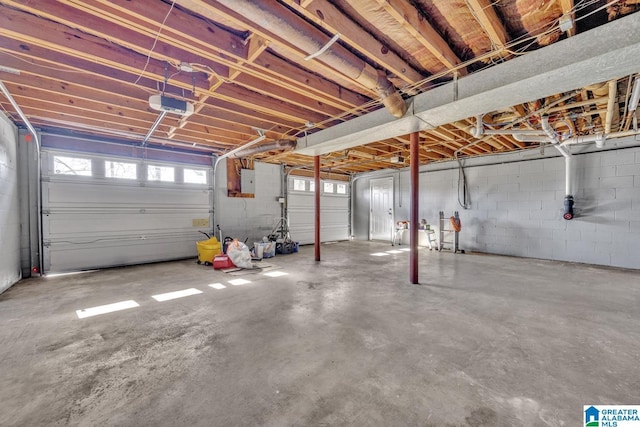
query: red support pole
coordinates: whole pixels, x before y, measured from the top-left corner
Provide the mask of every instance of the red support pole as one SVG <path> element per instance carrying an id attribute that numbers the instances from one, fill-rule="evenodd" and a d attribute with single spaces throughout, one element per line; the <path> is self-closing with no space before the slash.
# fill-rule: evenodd
<path id="1" fill-rule="evenodd" d="M 316 262 L 321 260 L 320 251 L 320 190 L 320 156 L 314 156 L 314 170 L 315 192 L 315 257 Z"/>
<path id="2" fill-rule="evenodd" d="M 419 168 L 420 164 L 419 155 L 419 136 L 418 132 L 410 133 L 410 179 L 411 183 L 410 190 L 411 195 L 410 198 L 410 222 L 409 226 L 410 236 L 410 280 L 412 284 L 418 284 L 418 229 L 419 221 L 418 217 L 419 211 Z"/>

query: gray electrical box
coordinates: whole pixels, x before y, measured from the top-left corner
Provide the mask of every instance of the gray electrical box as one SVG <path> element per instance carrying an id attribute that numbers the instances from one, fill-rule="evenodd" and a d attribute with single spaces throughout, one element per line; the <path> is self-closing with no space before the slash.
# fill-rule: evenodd
<path id="1" fill-rule="evenodd" d="M 246 193 L 255 194 L 255 171 L 248 169 L 241 169 L 241 192 Z"/>

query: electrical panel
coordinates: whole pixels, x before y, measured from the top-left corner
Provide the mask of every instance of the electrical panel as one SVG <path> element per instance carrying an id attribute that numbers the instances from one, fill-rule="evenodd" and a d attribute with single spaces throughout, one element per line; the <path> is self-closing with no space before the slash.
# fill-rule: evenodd
<path id="1" fill-rule="evenodd" d="M 246 169 L 242 168 L 241 171 L 241 192 L 246 193 L 255 194 L 255 170 Z"/>

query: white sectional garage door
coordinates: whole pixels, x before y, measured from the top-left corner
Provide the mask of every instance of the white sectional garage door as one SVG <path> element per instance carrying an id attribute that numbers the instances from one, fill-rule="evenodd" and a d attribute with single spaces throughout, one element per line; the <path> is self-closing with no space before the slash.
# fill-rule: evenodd
<path id="1" fill-rule="evenodd" d="M 96 155 L 47 149 L 43 153 L 43 231 L 45 272 L 60 272 L 161 261 L 196 256 L 197 252 L 195 242 L 206 237 L 198 231 L 210 231 L 212 218 L 211 166 L 174 163 L 165 161 Z"/>
<path id="2" fill-rule="evenodd" d="M 315 242 L 315 212 L 313 180 L 306 178 L 290 177 L 288 185 L 287 210 L 291 235 L 294 241 L 298 241 L 302 244 L 310 244 Z M 322 180 L 321 185 L 321 242 L 347 240 L 349 236 L 349 183 Z"/>

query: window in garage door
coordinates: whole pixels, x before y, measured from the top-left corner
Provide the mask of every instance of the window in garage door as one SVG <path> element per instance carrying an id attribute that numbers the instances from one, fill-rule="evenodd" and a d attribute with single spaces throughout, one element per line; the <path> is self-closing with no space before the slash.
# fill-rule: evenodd
<path id="1" fill-rule="evenodd" d="M 57 155 L 53 157 L 53 172 L 57 175 L 67 175 L 88 176 L 92 176 L 92 159 Z"/>
<path id="2" fill-rule="evenodd" d="M 109 178 L 136 179 L 137 179 L 137 164 L 119 161 L 114 161 L 107 160 L 105 163 L 105 176 Z"/>

